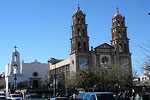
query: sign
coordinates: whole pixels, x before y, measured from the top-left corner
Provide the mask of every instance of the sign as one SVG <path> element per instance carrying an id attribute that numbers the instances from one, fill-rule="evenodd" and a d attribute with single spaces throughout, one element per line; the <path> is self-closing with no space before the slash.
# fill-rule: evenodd
<path id="1" fill-rule="evenodd" d="M 79 58 L 79 63 L 80 69 L 82 69 L 87 68 L 88 62 L 87 63 L 87 58 Z"/>

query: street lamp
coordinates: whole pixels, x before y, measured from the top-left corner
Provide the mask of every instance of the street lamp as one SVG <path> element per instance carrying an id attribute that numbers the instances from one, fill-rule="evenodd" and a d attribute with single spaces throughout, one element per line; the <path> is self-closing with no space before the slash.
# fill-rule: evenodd
<path id="1" fill-rule="evenodd" d="M 101 66 L 102 70 L 102 87 L 104 91 L 104 78 L 103 73 L 104 75 L 104 70 L 106 62 L 105 63 L 101 63 L 102 67 Z"/>
<path id="2" fill-rule="evenodd" d="M 66 97 L 68 95 L 67 86 L 65 86 L 66 92 Z"/>
<path id="3" fill-rule="evenodd" d="M 17 68 L 17 64 L 14 64 L 14 73 L 15 77 L 14 78 L 15 83 L 14 86 L 16 92 L 16 86 L 17 88 L 16 84 L 17 76 L 16 78 Z"/>
<path id="4" fill-rule="evenodd" d="M 150 12 L 148 14 L 150 17 Z"/>
<path id="5" fill-rule="evenodd" d="M 104 91 L 105 91 L 104 80 L 105 82 L 104 77 L 104 73 L 105 69 L 112 69 L 107 65 L 107 61 L 105 61 L 101 63 L 102 67 L 101 66 L 102 70 L 102 86 Z"/>
<path id="6" fill-rule="evenodd" d="M 56 94 L 56 64 L 58 61 L 58 60 L 54 58 L 50 58 L 49 61 L 49 63 L 54 64 L 55 64 L 54 75 L 54 97 Z"/>

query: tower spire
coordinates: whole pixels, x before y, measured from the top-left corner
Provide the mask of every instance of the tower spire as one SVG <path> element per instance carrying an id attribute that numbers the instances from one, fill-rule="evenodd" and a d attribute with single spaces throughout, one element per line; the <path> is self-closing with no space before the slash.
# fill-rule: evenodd
<path id="1" fill-rule="evenodd" d="M 78 10 L 80 10 L 80 4 L 78 2 Z"/>
<path id="2" fill-rule="evenodd" d="M 119 7 L 115 8 L 117 9 L 117 14 L 119 14 Z"/>

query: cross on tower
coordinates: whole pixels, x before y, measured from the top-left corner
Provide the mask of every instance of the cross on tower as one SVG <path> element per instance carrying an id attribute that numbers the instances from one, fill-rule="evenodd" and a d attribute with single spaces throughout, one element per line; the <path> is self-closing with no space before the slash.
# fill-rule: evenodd
<path id="1" fill-rule="evenodd" d="M 16 48 L 19 48 L 16 46 L 14 46 L 16 52 Z"/>
<path id="2" fill-rule="evenodd" d="M 115 8 L 117 9 L 117 14 L 119 14 L 119 7 Z"/>
<path id="3" fill-rule="evenodd" d="M 119 7 L 115 8 L 118 10 L 119 10 Z"/>

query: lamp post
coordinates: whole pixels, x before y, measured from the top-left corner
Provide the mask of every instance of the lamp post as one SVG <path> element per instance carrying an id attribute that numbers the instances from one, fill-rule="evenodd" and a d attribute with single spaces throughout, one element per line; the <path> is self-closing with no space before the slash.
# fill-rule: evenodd
<path id="1" fill-rule="evenodd" d="M 14 73 L 15 77 L 14 78 L 15 83 L 14 86 L 16 92 L 16 86 L 17 88 L 16 84 L 17 76 L 16 78 L 17 68 L 17 64 L 14 64 Z"/>
<path id="2" fill-rule="evenodd" d="M 49 82 L 48 80 L 48 87 L 50 87 L 51 81 L 50 77 L 51 79 L 50 75 L 50 71 L 49 73 L 48 78 Z M 46 61 L 48 62 L 48 66 L 50 67 L 50 60 Z"/>
<path id="3" fill-rule="evenodd" d="M 50 58 L 49 61 L 50 63 L 55 64 L 54 75 L 54 96 L 56 96 L 56 67 L 57 59 L 53 58 Z"/>
<path id="4" fill-rule="evenodd" d="M 65 86 L 66 92 L 66 97 L 68 95 L 67 86 Z"/>
<path id="5" fill-rule="evenodd" d="M 105 61 L 101 63 L 102 67 L 102 86 L 104 91 L 105 91 L 104 80 L 105 82 L 104 77 L 104 70 L 107 69 L 112 69 L 107 65 L 107 61 Z"/>
<path id="6" fill-rule="evenodd" d="M 105 65 L 104 63 L 101 63 L 102 67 L 102 86 L 103 90 L 105 90 L 104 85 L 104 75 L 103 77 Z"/>

